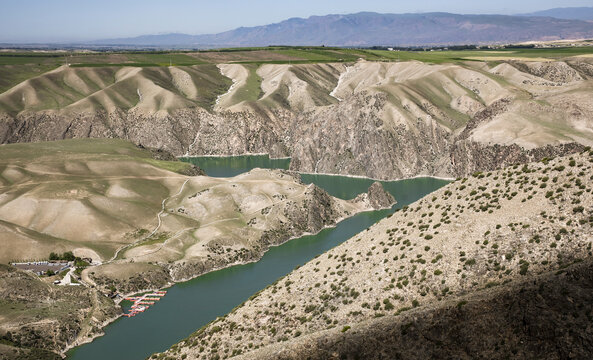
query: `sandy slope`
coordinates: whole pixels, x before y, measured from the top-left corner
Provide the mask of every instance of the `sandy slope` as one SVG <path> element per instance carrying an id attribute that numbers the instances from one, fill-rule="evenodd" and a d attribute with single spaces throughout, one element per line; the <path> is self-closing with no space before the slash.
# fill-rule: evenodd
<path id="1" fill-rule="evenodd" d="M 222 75 L 232 79 L 233 83 L 226 93 L 221 95 L 217 98 L 216 103 L 218 109 L 223 109 L 228 108 L 235 104 L 233 101 L 233 96 L 239 88 L 245 86 L 249 73 L 247 69 L 243 66 L 238 64 L 221 64 L 216 66 L 220 69 Z"/>

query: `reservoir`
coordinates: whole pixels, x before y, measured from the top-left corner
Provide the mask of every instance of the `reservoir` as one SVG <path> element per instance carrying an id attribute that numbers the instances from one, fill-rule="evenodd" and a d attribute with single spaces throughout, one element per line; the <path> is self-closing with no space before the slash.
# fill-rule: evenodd
<path id="1" fill-rule="evenodd" d="M 392 209 L 361 213 L 341 222 L 334 228 L 326 229 L 315 235 L 304 236 L 270 249 L 259 262 L 239 265 L 209 273 L 192 280 L 172 286 L 165 297 L 146 312 L 131 318 L 120 318 L 105 328 L 105 335 L 90 343 L 71 350 L 68 354 L 68 359 L 144 359 L 153 353 L 165 351 L 171 346 L 218 317 L 226 314 L 253 295 L 287 274 L 295 268 L 347 240 L 400 208 L 417 200 L 447 184 L 446 180 L 431 178 L 416 178 L 406 180 L 383 182 L 384 187 L 399 201 Z M 207 157 L 182 159 L 200 166 L 210 176 L 225 177 L 238 175 L 255 167 L 288 169 L 290 159 L 275 160 L 260 155 L 221 158 Z M 350 199 L 367 190 L 375 180 L 340 176 L 301 174 L 304 183 L 314 183 L 336 197 Z"/>

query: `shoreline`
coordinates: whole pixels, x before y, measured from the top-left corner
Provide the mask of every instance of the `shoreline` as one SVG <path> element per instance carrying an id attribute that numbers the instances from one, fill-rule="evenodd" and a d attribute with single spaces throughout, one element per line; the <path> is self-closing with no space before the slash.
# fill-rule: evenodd
<path id="1" fill-rule="evenodd" d="M 106 334 L 103 329 L 123 316 L 121 314 L 114 317 L 110 318 L 106 320 L 98 326 L 100 333 L 96 333 L 89 337 L 80 338 L 76 338 L 72 343 L 67 345 L 64 349 L 59 352 L 59 354 L 63 359 L 67 359 L 67 352 L 73 349 L 92 342 L 97 338 L 98 338 Z"/>
<path id="2" fill-rule="evenodd" d="M 219 155 L 188 155 L 176 156 L 176 158 L 224 158 L 237 157 L 258 156 L 266 156 L 271 160 L 282 160 L 291 159 L 293 158 L 288 156 L 286 157 L 271 157 L 269 153 L 242 153 L 244 154 L 236 155 L 231 154 Z"/>
<path id="3" fill-rule="evenodd" d="M 322 232 L 323 230 L 336 228 L 342 222 L 357 215 L 369 212 L 379 211 L 391 209 L 397 204 L 397 201 L 389 207 L 385 207 L 376 209 L 367 209 L 355 212 L 348 216 L 343 216 L 336 219 L 334 224 L 324 226 L 315 232 L 305 232 L 297 236 L 294 236 L 277 244 L 271 244 L 259 257 L 246 261 L 241 261 L 213 268 L 209 270 L 193 276 L 172 281 L 161 287 L 157 288 L 139 290 L 134 292 L 121 295 L 121 298 L 114 300 L 115 304 L 121 307 L 120 303 L 128 297 L 143 293 L 170 289 L 173 286 L 193 280 L 210 273 L 234 267 L 259 262 L 271 248 L 280 246 L 294 240 L 297 240 L 306 236 L 314 236 Z M 99 328 L 102 332 L 83 339 L 76 339 L 73 343 L 68 345 L 60 354 L 63 359 L 67 357 L 66 353 L 71 350 L 80 346 L 91 343 L 96 339 L 105 335 L 105 328 L 123 316 L 123 307 L 122 314 L 103 322 Z M 101 291 L 97 290 L 102 295 Z"/>
<path id="4" fill-rule="evenodd" d="M 432 175 L 422 175 L 422 174 L 409 177 L 390 179 L 383 179 L 360 175 L 342 174 L 329 173 L 315 172 L 301 171 L 288 169 L 288 171 L 292 171 L 299 174 L 312 175 L 334 176 L 349 177 L 347 178 L 367 179 L 382 182 L 391 182 L 424 178 L 429 178 L 441 180 L 453 181 L 457 178 Z M 271 157 L 269 153 L 247 153 L 239 155 L 217 155 L 181 156 L 175 156 L 179 159 L 184 158 L 190 159 L 195 158 L 228 158 L 237 157 L 260 156 L 267 156 L 271 160 L 283 160 L 292 159 L 292 157 L 276 157 L 278 158 Z"/>
<path id="5" fill-rule="evenodd" d="M 337 174 L 326 173 L 304 172 L 297 171 L 291 170 L 299 174 L 310 175 L 335 176 L 352 178 L 361 179 L 366 179 L 381 182 L 393 182 L 423 178 L 428 178 L 441 180 L 452 181 L 456 180 L 456 178 L 451 178 L 438 176 L 428 175 L 416 175 L 411 177 L 391 179 L 388 180 L 375 178 L 359 175 Z"/>

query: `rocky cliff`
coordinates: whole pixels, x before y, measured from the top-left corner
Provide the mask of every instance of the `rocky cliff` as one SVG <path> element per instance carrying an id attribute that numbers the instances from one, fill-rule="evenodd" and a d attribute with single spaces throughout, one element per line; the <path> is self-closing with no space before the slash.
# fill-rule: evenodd
<path id="1" fill-rule="evenodd" d="M 164 149 L 176 155 L 233 155 L 268 152 L 272 157 L 292 157 L 291 169 L 298 171 L 356 175 L 387 179 L 424 175 L 455 177 L 470 173 L 486 164 L 493 169 L 517 160 L 536 159 L 540 152 L 531 150 L 547 147 L 546 154 L 561 155 L 579 148 L 576 144 L 593 144 L 593 107 L 590 100 L 591 66 L 589 58 L 570 58 L 564 61 L 542 62 L 520 60 L 496 63 L 474 62 L 434 65 L 417 62 L 388 63 L 368 62 L 329 64 L 243 66 L 238 64 L 220 66 L 222 73 L 215 75 L 210 67 L 198 66 L 156 70 L 152 69 L 108 68 L 103 69 L 63 67 L 20 84 L 0 95 L 0 143 L 11 143 L 86 137 L 114 137 L 127 139 L 147 147 Z M 87 80 L 98 77 L 109 79 L 102 87 Z M 205 106 L 200 96 L 217 100 L 212 107 Z M 216 91 L 204 86 L 204 77 L 207 72 L 210 87 L 217 83 Z M 42 91 L 38 83 L 46 84 L 52 91 Z M 235 84 L 228 89 L 229 80 L 223 73 L 232 78 Z M 186 75 L 183 85 L 178 79 L 181 73 Z"/>

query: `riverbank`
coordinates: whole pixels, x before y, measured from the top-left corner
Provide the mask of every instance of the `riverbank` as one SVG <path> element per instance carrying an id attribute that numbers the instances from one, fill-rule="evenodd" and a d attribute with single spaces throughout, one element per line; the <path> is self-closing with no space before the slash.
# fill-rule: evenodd
<path id="1" fill-rule="evenodd" d="M 127 354 L 134 359 L 148 356 L 153 352 L 162 351 L 200 326 L 224 315 L 256 293 L 300 265 L 356 234 L 393 212 L 392 208 L 378 211 L 364 211 L 350 217 L 341 217 L 337 223 L 331 226 L 325 226 L 314 233 L 290 239 L 280 244 L 272 245 L 261 258 L 238 262 L 209 271 L 198 276 L 185 278 L 168 288 L 167 296 L 152 308 L 140 316 L 113 323 L 105 331 L 105 336 L 97 339 L 92 343 L 79 348 L 69 354 L 71 359 L 101 359 L 100 354 L 109 355 L 112 348 L 119 348 L 116 358 Z M 404 206 L 442 186 L 443 182 L 436 180 L 416 179 L 409 182 L 399 182 L 399 189 L 393 191 L 398 200 L 397 208 Z M 131 332 L 136 333 L 146 339 L 150 339 L 152 348 L 147 348 L 147 341 L 135 343 L 135 340 L 123 335 Z M 198 306 L 196 311 L 179 314 L 179 309 L 187 306 L 191 308 Z M 179 325 L 170 327 L 163 325 L 173 322 Z M 124 336 L 127 342 L 124 344 L 118 336 Z M 158 324 L 158 329 L 152 328 L 149 324 Z"/>
<path id="2" fill-rule="evenodd" d="M 593 178 L 589 178 L 593 156 L 591 152 L 483 173 L 451 183 L 430 196 L 422 198 L 289 274 L 215 322 L 201 328 L 162 355 L 195 359 L 204 356 L 243 355 L 247 358 L 256 358 L 252 352 L 274 345 L 267 359 L 325 358 L 328 353 L 340 357 L 398 357 L 401 349 L 418 350 L 422 355 L 444 354 L 449 347 L 440 345 L 454 343 L 462 357 L 490 358 L 502 348 L 501 358 L 514 357 L 548 344 L 576 343 L 575 348 L 587 349 L 580 339 L 587 334 L 587 329 L 573 337 L 571 324 L 564 320 L 578 308 L 581 314 L 590 313 L 590 307 L 577 306 L 570 298 L 585 299 L 592 297 L 589 284 L 552 297 L 555 306 L 543 306 L 542 298 L 525 307 L 521 287 L 544 273 L 561 275 L 570 265 L 591 260 L 592 192 Z M 411 338 L 422 338 L 427 352 L 397 343 L 406 341 L 391 337 L 387 346 L 376 338 L 390 327 L 382 326 L 383 331 L 372 332 L 363 323 L 406 313 L 416 307 L 428 316 L 394 324 L 395 334 L 417 331 Z M 466 323 L 457 311 L 471 300 L 463 297 L 468 294 L 478 294 L 493 288 L 501 289 L 502 296 L 473 304 L 474 315 L 496 304 L 498 309 L 520 304 L 507 312 L 490 311 L 491 318 L 473 322 L 472 330 L 495 324 L 501 331 L 488 331 L 485 339 L 464 327 Z M 452 300 L 458 309 L 446 315 L 437 307 L 446 300 Z M 449 331 L 464 337 L 470 346 L 449 336 L 443 321 L 458 324 Z M 302 346 L 298 350 L 279 353 L 291 339 Z M 565 349 L 552 344 L 550 351 L 558 357 L 566 356 Z M 351 341 L 344 343 L 342 333 L 357 334 Z M 323 331 L 333 328 L 338 337 L 328 338 Z M 542 337 L 542 329 L 558 329 L 562 330 Z M 515 281 L 524 284 L 514 289 L 510 284 Z M 580 273 L 588 275 L 590 264 Z M 540 309 L 551 310 L 541 314 Z M 380 352 L 388 346 L 389 352 Z"/>
<path id="3" fill-rule="evenodd" d="M 376 193 L 362 194 L 353 201 L 360 206 L 351 207 L 349 211 L 334 219 L 331 219 L 321 227 L 313 227 L 314 231 L 306 231 L 289 237 L 285 239 L 279 238 L 279 240 L 268 243 L 263 251 L 255 251 L 251 253 L 252 257 L 249 259 L 224 263 L 220 265 L 207 268 L 204 271 L 194 272 L 189 276 L 180 278 L 175 276 L 176 264 L 170 265 L 166 265 L 154 264 L 162 267 L 168 271 L 170 280 L 166 285 L 158 287 L 150 287 L 141 289 L 137 289 L 119 296 L 121 297 L 115 302 L 120 305 L 124 298 L 141 293 L 166 289 L 176 284 L 187 282 L 206 274 L 235 266 L 245 265 L 259 261 L 271 248 L 280 246 L 290 241 L 309 236 L 314 236 L 325 230 L 337 227 L 339 223 L 353 216 L 366 212 L 370 212 L 391 209 L 395 203 L 390 195 L 384 194 L 376 194 L 377 191 L 383 191 L 381 187 L 377 185 L 379 190 L 375 190 Z M 382 199 L 383 206 L 372 207 L 372 198 L 377 196 L 391 198 L 391 200 Z M 99 269 L 90 267 L 85 270 L 85 276 L 95 273 Z M 317 192 L 315 185 L 311 184 L 306 187 L 313 192 Z M 89 278 L 96 283 L 104 283 L 96 277 Z M 103 326 L 108 325 L 111 321 L 104 324 Z M 112 263 L 111 266 L 116 266 L 116 263 Z M 82 343 L 89 342 L 85 339 Z M 327 194 L 321 196 L 327 198 Z M 101 336 L 99 334 L 92 339 Z M 101 266 L 109 265 L 108 263 Z M 327 200 L 320 201 L 322 203 Z M 144 314 L 139 315 L 144 317 Z"/>
<path id="4" fill-rule="evenodd" d="M 192 160 L 197 161 L 197 164 L 204 166 L 202 169 L 208 169 L 208 165 L 200 164 L 200 159 L 216 160 L 217 159 L 235 159 L 239 162 L 242 158 L 255 157 L 265 157 L 264 160 L 274 161 L 275 160 L 286 160 L 290 161 L 292 157 L 274 157 L 268 153 L 245 153 L 240 155 L 218 155 L 180 156 L 176 157 L 182 161 L 186 161 L 196 165 L 196 163 L 191 161 Z M 410 177 L 384 179 L 370 177 L 362 175 L 338 174 L 334 173 L 314 172 L 299 171 L 287 169 L 287 170 L 292 171 L 300 175 L 312 175 L 333 176 L 350 178 L 371 180 L 381 182 L 390 182 L 415 179 L 420 178 L 431 178 L 448 181 L 452 181 L 456 178 L 450 177 L 444 177 L 429 175 L 423 175 L 421 174 Z M 264 164 L 263 168 L 269 168 Z"/>

